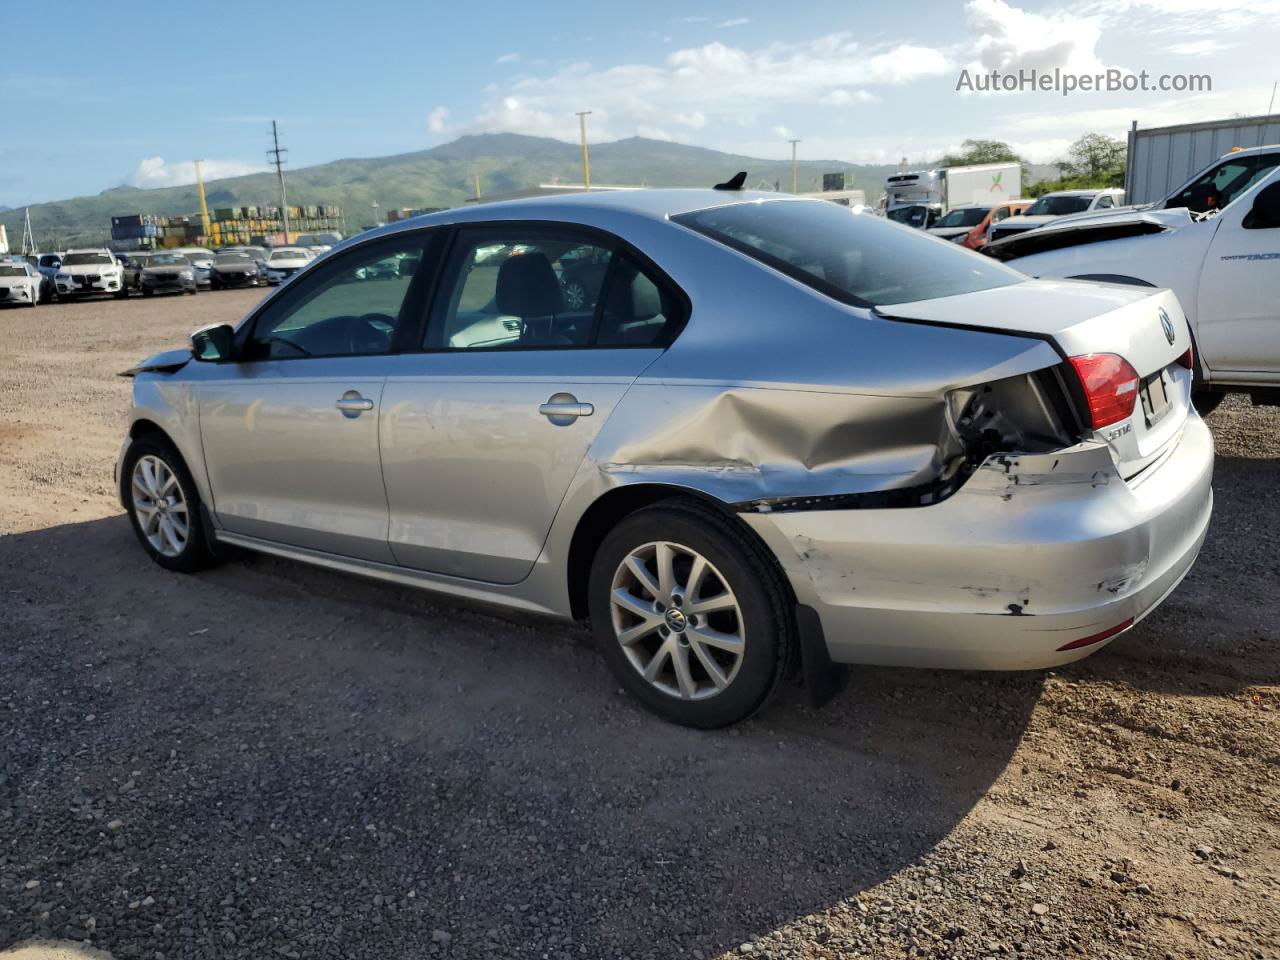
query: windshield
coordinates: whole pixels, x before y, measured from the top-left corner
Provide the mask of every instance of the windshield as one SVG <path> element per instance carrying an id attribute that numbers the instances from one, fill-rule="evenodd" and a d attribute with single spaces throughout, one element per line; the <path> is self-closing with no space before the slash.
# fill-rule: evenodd
<path id="1" fill-rule="evenodd" d="M 936 222 L 935 227 L 973 227 L 979 225 L 986 218 L 991 208 L 979 207 L 971 207 L 953 210 Z"/>
<path id="2" fill-rule="evenodd" d="M 301 246 L 326 245 L 332 246 L 339 242 L 341 238 L 336 234 L 323 233 L 321 234 L 306 234 L 298 236 L 297 243 Z"/>
<path id="3" fill-rule="evenodd" d="M 39 260 L 39 266 L 52 267 L 59 265 L 62 261 L 61 257 L 57 255 L 42 255 Z"/>
<path id="4" fill-rule="evenodd" d="M 283 260 L 306 259 L 306 254 L 301 251 L 295 250 L 276 250 L 270 254 L 269 259 L 273 261 Z"/>
<path id="5" fill-rule="evenodd" d="M 217 257 L 217 263 L 221 264 L 250 262 L 253 260 L 247 253 L 235 252 L 220 253 Z"/>
<path id="6" fill-rule="evenodd" d="M 100 252 L 86 252 L 82 253 L 68 253 L 62 262 L 64 266 L 91 265 L 109 265 L 112 261 L 108 254 Z"/>
<path id="7" fill-rule="evenodd" d="M 0 264 L 0 276 L 8 277 L 27 276 L 25 268 L 8 264 Z"/>
<path id="8" fill-rule="evenodd" d="M 150 258 L 146 264 L 147 267 L 166 266 L 188 266 L 189 262 L 184 256 L 173 254 L 159 254 Z"/>
<path id="9" fill-rule="evenodd" d="M 927 206 L 921 205 L 916 205 L 897 208 L 890 210 L 886 213 L 887 218 L 898 223 L 917 228 L 922 228 L 929 225 L 929 210 Z"/>
<path id="10" fill-rule="evenodd" d="M 856 216 L 838 205 L 816 201 L 765 201 L 741 203 L 676 216 L 673 220 L 754 258 L 838 300 L 860 306 L 881 305 L 962 294 L 1017 283 L 1025 279 L 1021 274 L 950 244 L 941 243 L 874 217 Z"/>
<path id="11" fill-rule="evenodd" d="M 1022 214 L 1026 216 L 1047 215 L 1058 216 L 1082 212 L 1087 210 L 1093 198 L 1089 196 L 1046 195 L 1038 199 L 1027 209 Z"/>

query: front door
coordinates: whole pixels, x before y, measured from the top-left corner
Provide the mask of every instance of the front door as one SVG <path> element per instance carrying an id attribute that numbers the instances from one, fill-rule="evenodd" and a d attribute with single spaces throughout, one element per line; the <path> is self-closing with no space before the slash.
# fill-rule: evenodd
<path id="1" fill-rule="evenodd" d="M 388 508 L 380 469 L 378 426 L 383 410 L 386 366 L 401 330 L 422 317 L 425 281 L 427 236 L 416 232 L 357 246 L 293 281 L 265 305 L 243 333 L 238 361 L 219 365 L 199 387 L 200 423 L 214 511 L 220 524 L 229 532 L 359 559 L 394 562 L 387 540 Z"/>
<path id="2" fill-rule="evenodd" d="M 402 566 L 493 583 L 517 583 L 531 571 L 571 481 L 608 416 L 633 381 L 655 359 L 682 318 L 683 304 L 655 271 L 643 269 L 608 238 L 558 227 L 520 225 L 461 229 L 432 312 L 422 353 L 394 357 L 383 394 L 381 428 L 383 473 L 389 503 L 391 549 Z"/>
<path id="3" fill-rule="evenodd" d="M 1210 369 L 1217 373 L 1264 373 L 1280 375 L 1280 225 L 1256 213 L 1264 207 L 1276 208 L 1280 185 L 1280 173 L 1274 173 L 1260 187 L 1240 197 L 1218 216 L 1217 228 L 1205 259 L 1198 297 L 1197 342 Z"/>

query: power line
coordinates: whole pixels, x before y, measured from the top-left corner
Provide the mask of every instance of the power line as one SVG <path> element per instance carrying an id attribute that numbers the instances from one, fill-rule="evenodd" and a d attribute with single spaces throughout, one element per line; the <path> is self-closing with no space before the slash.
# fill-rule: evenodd
<path id="1" fill-rule="evenodd" d="M 276 121 L 272 120 L 273 149 L 267 151 L 268 156 L 277 173 L 280 193 L 281 215 L 282 214 L 285 243 L 289 243 L 290 224 L 283 167 L 287 160 L 288 150 L 279 146 L 278 134 Z"/>

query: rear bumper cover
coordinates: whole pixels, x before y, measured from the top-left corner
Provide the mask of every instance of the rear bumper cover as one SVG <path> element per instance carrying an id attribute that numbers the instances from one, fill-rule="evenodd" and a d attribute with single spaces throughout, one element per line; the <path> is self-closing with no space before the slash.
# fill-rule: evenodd
<path id="1" fill-rule="evenodd" d="M 1061 646 L 1145 617 L 1178 583 L 1191 567 L 1203 541 L 1212 509 L 1213 442 L 1207 426 L 1193 413 L 1172 450 L 1128 484 L 1118 476 L 1105 445 L 1090 442 L 1052 454 L 990 457 L 957 494 L 933 506 L 888 510 L 807 511 L 743 514 L 781 561 L 799 601 L 817 611 L 833 662 L 1001 670 L 1045 668 L 1076 660 L 1106 645 L 1105 641 L 1062 652 Z"/>

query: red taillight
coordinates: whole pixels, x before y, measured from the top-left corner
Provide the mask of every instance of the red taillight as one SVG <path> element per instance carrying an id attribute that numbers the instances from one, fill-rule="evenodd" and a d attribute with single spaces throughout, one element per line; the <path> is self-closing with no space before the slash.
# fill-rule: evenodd
<path id="1" fill-rule="evenodd" d="M 1078 375 L 1088 403 L 1092 428 L 1098 429 L 1128 418 L 1133 412 L 1137 396 L 1139 377 L 1136 371 L 1124 358 L 1114 354 L 1104 353 L 1071 357 L 1070 362 Z"/>
<path id="2" fill-rule="evenodd" d="M 1178 358 L 1176 362 L 1181 366 L 1189 370 L 1194 370 L 1194 355 L 1193 348 L 1189 346 L 1185 353 Z"/>
<path id="3" fill-rule="evenodd" d="M 1072 641 L 1056 649 L 1060 652 L 1076 649 L 1106 640 L 1126 630 L 1134 624 L 1134 617 L 1130 617 L 1115 626 L 1104 631 Z"/>

